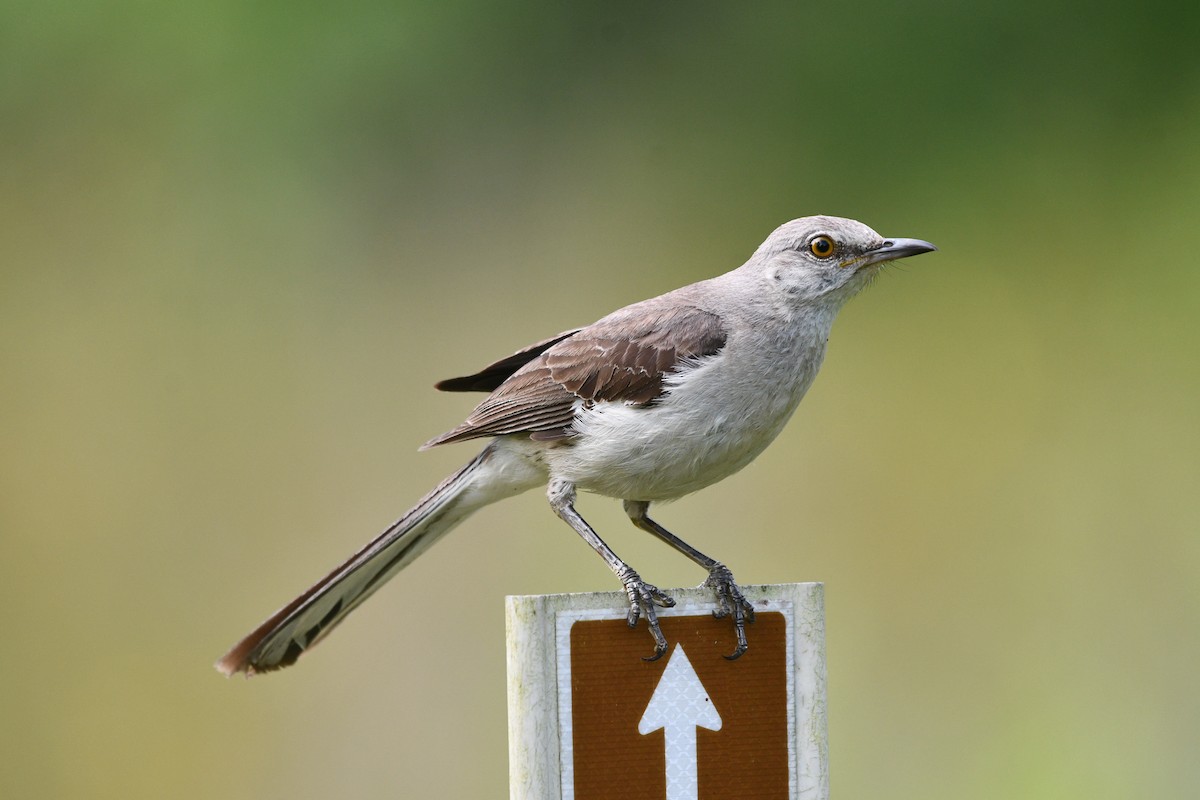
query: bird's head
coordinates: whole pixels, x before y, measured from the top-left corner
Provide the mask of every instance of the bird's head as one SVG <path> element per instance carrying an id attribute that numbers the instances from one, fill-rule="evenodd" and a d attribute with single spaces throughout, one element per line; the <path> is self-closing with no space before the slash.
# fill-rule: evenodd
<path id="1" fill-rule="evenodd" d="M 884 264 L 893 260 L 936 250 L 935 246 L 923 240 L 903 238 L 884 238 L 867 226 L 855 220 L 828 216 L 810 216 L 789 221 L 772 232 L 755 253 L 750 262 L 770 283 L 798 303 L 825 299 L 840 303 L 846 301 L 870 282 Z"/>

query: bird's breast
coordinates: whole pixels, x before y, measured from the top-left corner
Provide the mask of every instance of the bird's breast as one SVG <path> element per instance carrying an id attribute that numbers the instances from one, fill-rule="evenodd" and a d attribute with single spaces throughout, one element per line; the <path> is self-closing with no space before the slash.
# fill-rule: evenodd
<path id="1" fill-rule="evenodd" d="M 689 365 L 668 378 L 666 394 L 648 407 L 605 402 L 578 409 L 571 443 L 548 454 L 552 473 L 573 481 L 581 489 L 617 498 L 650 501 L 675 499 L 723 479 L 747 465 L 778 435 L 813 381 L 824 353 L 823 338 L 816 349 L 790 355 L 790 361 L 759 357 L 761 350 L 748 354 L 732 349 Z"/>

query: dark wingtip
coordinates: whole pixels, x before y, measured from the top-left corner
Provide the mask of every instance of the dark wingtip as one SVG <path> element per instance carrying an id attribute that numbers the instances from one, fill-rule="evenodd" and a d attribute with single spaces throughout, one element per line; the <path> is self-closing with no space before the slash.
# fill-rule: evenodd
<path id="1" fill-rule="evenodd" d="M 491 391 L 493 387 L 489 388 L 490 384 L 484 383 L 478 380 L 478 376 L 473 375 L 440 380 L 434 384 L 434 388 L 439 391 L 448 392 Z"/>

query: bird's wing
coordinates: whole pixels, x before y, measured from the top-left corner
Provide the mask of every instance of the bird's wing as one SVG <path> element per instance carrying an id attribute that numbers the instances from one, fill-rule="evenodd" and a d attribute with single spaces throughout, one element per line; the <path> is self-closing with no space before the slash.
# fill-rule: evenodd
<path id="1" fill-rule="evenodd" d="M 582 329 L 576 328 L 538 342 L 491 364 L 471 375 L 443 380 L 435 384 L 435 388 L 442 391 L 456 392 L 475 391 L 492 392 L 524 365 L 543 353 L 553 345 L 577 333 Z"/>
<path id="2" fill-rule="evenodd" d="M 480 437 L 530 432 L 537 439 L 556 439 L 569 437 L 577 402 L 620 402 L 641 407 L 652 403 L 664 393 L 664 378 L 688 361 L 717 353 L 725 344 L 727 333 L 718 315 L 692 306 L 676 306 L 664 309 L 641 308 L 635 313 L 614 315 L 555 342 L 510 375 L 458 427 L 428 442 L 423 448 Z"/>

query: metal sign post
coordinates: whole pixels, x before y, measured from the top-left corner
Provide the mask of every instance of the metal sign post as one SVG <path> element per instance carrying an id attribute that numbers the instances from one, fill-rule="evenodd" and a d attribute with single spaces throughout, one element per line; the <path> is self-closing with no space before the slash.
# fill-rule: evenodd
<path id="1" fill-rule="evenodd" d="M 642 660 L 652 647 L 643 622 L 635 632 L 626 626 L 626 596 L 621 592 L 509 597 L 507 603 L 510 794 L 512 800 L 593 800 L 616 797 L 626 800 L 696 800 L 737 797 L 828 800 L 823 587 L 817 583 L 741 587 L 756 609 L 757 621 L 747 629 L 751 648 L 735 662 L 724 658 L 734 647 L 732 622 L 712 618 L 713 599 L 708 589 L 672 590 L 677 606 L 658 611 L 668 653 L 655 663 Z"/>

